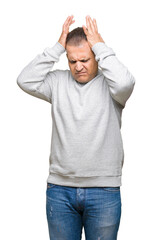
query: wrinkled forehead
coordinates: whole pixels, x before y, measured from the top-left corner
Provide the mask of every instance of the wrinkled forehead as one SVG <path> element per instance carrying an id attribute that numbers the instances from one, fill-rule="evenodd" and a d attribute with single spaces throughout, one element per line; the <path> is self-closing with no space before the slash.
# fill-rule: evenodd
<path id="1" fill-rule="evenodd" d="M 93 53 L 89 46 L 87 42 L 82 42 L 81 44 L 77 46 L 71 45 L 67 45 L 66 48 L 67 56 L 70 60 L 71 58 L 76 60 L 77 59 L 84 58 L 82 59 L 92 57 Z"/>
<path id="2" fill-rule="evenodd" d="M 90 53 L 86 51 L 83 49 L 84 50 L 76 49 L 72 51 L 67 51 L 67 55 L 68 59 L 78 60 L 83 59 L 89 58 L 90 57 Z"/>

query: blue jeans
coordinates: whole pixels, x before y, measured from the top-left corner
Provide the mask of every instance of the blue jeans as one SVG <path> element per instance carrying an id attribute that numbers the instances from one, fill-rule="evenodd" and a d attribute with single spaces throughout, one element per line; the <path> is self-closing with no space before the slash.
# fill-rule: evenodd
<path id="1" fill-rule="evenodd" d="M 72 187 L 57 185 L 51 183 L 47 183 L 46 198 L 46 212 L 49 232 L 50 240 L 81 240 L 82 230 L 84 226 L 85 240 L 116 240 L 120 222 L 121 212 L 121 200 L 120 187 L 86 187 L 82 188 L 76 187 Z"/>

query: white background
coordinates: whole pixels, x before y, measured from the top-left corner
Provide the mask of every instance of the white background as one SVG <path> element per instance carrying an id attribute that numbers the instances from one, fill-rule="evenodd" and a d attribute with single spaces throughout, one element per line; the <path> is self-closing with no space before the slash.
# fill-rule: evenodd
<path id="1" fill-rule="evenodd" d="M 152 181 L 152 155 L 151 151 L 152 119 L 151 111 L 152 67 L 152 42 L 151 25 L 152 19 L 150 1 L 128 0 L 124 1 L 120 0 L 89 1 L 75 0 L 54 1 L 46 0 L 20 0 L 6 1 L 0 5 L 0 30 L 1 34 L 0 55 L 1 76 L 0 83 L 0 136 L 1 140 L 0 163 L 0 239 L 31 240 L 29 239 L 45 240 L 49 239 L 45 209 L 45 201 L 46 181 L 49 171 L 49 155 L 51 139 L 51 104 L 25 93 L 19 88 L 16 82 L 17 77 L 21 71 L 37 54 L 42 53 L 46 47 L 52 47 L 58 41 L 64 22 L 68 15 L 74 14 L 76 22 L 72 25 L 70 30 L 85 23 L 85 16 L 89 15 L 97 20 L 98 29 L 106 44 L 114 50 L 119 60 L 126 65 L 137 81 L 132 95 L 128 101 L 123 112 L 121 130 L 123 139 L 125 155 L 125 162 L 123 168 L 123 172 L 121 192 L 122 196 L 122 214 L 118 237 L 118 240 L 152 239 L 151 225 L 152 205 L 151 185 Z M 54 68 L 64 69 L 68 68 L 66 57 L 64 53 Z M 83 239 L 85 239 L 83 231 Z"/>

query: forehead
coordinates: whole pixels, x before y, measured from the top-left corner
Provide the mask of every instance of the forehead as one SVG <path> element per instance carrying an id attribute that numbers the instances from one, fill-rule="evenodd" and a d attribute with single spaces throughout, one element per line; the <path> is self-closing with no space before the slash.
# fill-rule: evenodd
<path id="1" fill-rule="evenodd" d="M 68 58 L 72 59 L 71 58 L 76 60 L 77 59 L 84 58 L 88 58 L 93 56 L 93 54 L 87 42 L 85 41 L 84 41 L 80 43 L 81 44 L 77 46 L 71 45 L 67 45 L 66 48 Z"/>

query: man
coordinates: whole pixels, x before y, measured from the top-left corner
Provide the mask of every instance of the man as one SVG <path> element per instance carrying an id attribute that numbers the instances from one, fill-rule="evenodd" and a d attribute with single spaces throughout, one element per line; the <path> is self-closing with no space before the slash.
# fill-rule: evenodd
<path id="1" fill-rule="evenodd" d="M 51 103 L 52 123 L 52 136 L 51 149 L 49 159 L 50 163 L 49 174 L 47 181 L 46 200 L 46 209 L 50 239 L 53 240 L 80 240 L 83 226 L 85 233 L 86 240 L 116 240 L 120 222 L 121 212 L 121 197 L 120 192 L 122 168 L 124 159 L 124 155 L 122 139 L 120 130 L 121 126 L 121 115 L 126 103 L 132 92 L 135 84 L 135 79 L 125 66 L 118 60 L 113 50 L 106 45 L 98 31 L 96 20 L 92 20 L 90 16 L 86 16 L 86 25 L 81 28 L 77 28 L 70 32 L 69 31 L 70 24 L 74 23 L 73 16 L 69 16 L 63 26 L 62 33 L 57 43 L 51 48 L 46 48 L 43 53 L 36 56 L 22 71 L 17 79 L 18 85 L 26 92 Z M 68 62 L 70 70 L 57 70 L 51 71 L 54 63 L 59 61 L 60 56 L 66 49 Z"/>

